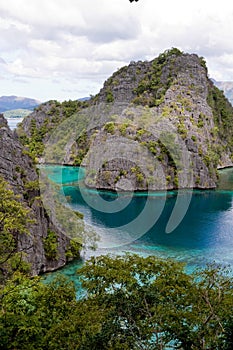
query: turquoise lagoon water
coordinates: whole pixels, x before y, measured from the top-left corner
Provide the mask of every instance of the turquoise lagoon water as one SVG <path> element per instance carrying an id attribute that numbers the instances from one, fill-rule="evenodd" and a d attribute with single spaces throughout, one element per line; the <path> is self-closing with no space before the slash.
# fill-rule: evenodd
<path id="1" fill-rule="evenodd" d="M 95 251 L 85 251 L 85 256 L 113 253 L 121 253 L 126 251 L 140 254 L 144 256 L 155 255 L 166 258 L 170 257 L 185 262 L 190 269 L 213 262 L 233 266 L 233 169 L 221 170 L 220 175 L 219 187 L 217 190 L 203 191 L 194 190 L 191 194 L 191 202 L 183 219 L 177 227 L 170 233 L 166 233 L 166 227 L 177 200 L 177 192 L 135 193 L 130 199 L 127 193 L 120 194 L 109 192 L 100 192 L 85 189 L 85 200 L 83 196 L 83 187 L 82 180 L 84 176 L 84 170 L 76 167 L 47 166 L 46 170 L 50 179 L 62 185 L 63 194 L 70 198 L 69 204 L 72 209 L 77 210 L 84 214 L 85 219 L 103 238 L 104 243 Z M 139 232 L 142 223 L 142 234 L 136 235 L 136 239 L 131 239 L 127 244 L 111 244 L 117 235 L 123 241 L 131 228 L 131 223 L 141 215 L 149 205 L 148 217 L 144 216 L 144 221 L 149 221 L 152 215 L 162 208 L 157 221 L 146 232 L 144 223 L 136 222 Z M 80 263 L 73 263 L 61 271 L 75 280 L 75 272 Z M 119 209 L 112 213 L 104 210 L 115 202 Z M 188 191 L 183 191 L 183 196 L 187 195 Z M 106 204 L 103 211 L 103 202 Z"/>

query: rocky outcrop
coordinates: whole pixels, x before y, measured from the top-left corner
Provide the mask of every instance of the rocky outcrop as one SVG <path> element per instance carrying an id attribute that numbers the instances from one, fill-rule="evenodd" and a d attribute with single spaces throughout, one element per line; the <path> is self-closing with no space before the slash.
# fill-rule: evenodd
<path id="1" fill-rule="evenodd" d="M 26 253 L 26 260 L 31 264 L 32 274 L 35 275 L 42 272 L 51 271 L 63 266 L 67 261 L 66 253 L 69 248 L 70 240 L 67 236 L 52 223 L 43 206 L 40 196 L 40 192 L 38 180 L 38 175 L 30 157 L 26 154 L 15 133 L 10 130 L 4 117 L 0 114 L 0 176 L 4 178 L 11 186 L 15 194 L 21 195 L 19 200 L 27 207 L 31 209 L 31 218 L 36 221 L 29 228 L 30 234 L 22 235 L 18 249 Z M 57 248 L 56 257 L 51 258 L 46 251 L 44 244 L 49 232 L 55 233 L 57 244 Z"/>
<path id="2" fill-rule="evenodd" d="M 130 102 L 137 96 L 135 90 L 138 85 L 143 78 L 147 75 L 151 67 L 151 62 L 146 62 L 140 61 L 136 62 L 132 61 L 129 65 L 121 68 L 116 72 L 105 82 L 103 87 L 97 95 L 90 101 L 91 103 L 112 102 Z"/>
<path id="3" fill-rule="evenodd" d="M 149 189 L 154 190 L 181 188 L 198 188 L 202 189 L 215 188 L 217 183 L 217 168 L 233 165 L 232 160 L 233 149 L 232 140 L 232 127 L 233 109 L 222 93 L 216 88 L 208 77 L 207 68 L 203 59 L 194 54 L 183 54 L 175 49 L 161 55 L 151 62 L 132 63 L 127 67 L 122 68 L 106 81 L 103 88 L 94 100 L 94 103 L 108 102 L 108 99 L 116 103 L 125 99 L 130 105 L 112 122 L 108 121 L 99 131 L 92 143 L 93 151 L 87 157 L 87 169 L 86 186 L 104 189 L 145 190 Z M 179 155 L 175 154 L 175 149 L 179 149 Z M 121 141 L 122 136 L 129 142 Z M 112 148 L 113 143 L 119 154 Z M 125 149 L 121 151 L 121 143 Z M 140 153 L 137 146 L 141 147 Z M 149 154 L 145 155 L 146 149 Z"/>
<path id="4" fill-rule="evenodd" d="M 61 123 L 65 120 L 69 118 L 87 105 L 89 101 L 78 101 L 80 100 L 72 101 L 65 101 L 61 103 L 55 100 L 52 100 L 42 104 L 35 109 L 34 112 L 24 119 L 22 123 L 17 127 L 17 133 L 20 139 L 21 143 L 29 149 L 31 157 L 39 161 L 43 154 L 45 145 L 54 129 Z"/>
<path id="5" fill-rule="evenodd" d="M 86 175 L 85 184 L 90 187 L 112 190 L 118 189 L 127 190 L 155 190 L 181 188 L 198 188 L 202 189 L 215 188 L 217 183 L 217 168 L 233 165 L 233 108 L 222 92 L 217 88 L 209 78 L 207 68 L 204 59 L 194 54 L 185 54 L 174 48 L 161 54 L 150 62 L 132 62 L 127 66 L 121 68 L 108 79 L 98 94 L 85 104 L 84 118 L 68 120 L 62 131 L 57 133 L 54 138 L 56 145 L 52 148 L 48 158 L 49 162 L 57 162 L 78 165 L 83 164 L 86 168 Z M 42 144 L 48 140 L 54 125 L 52 121 L 56 119 L 56 126 L 64 120 L 66 112 L 54 102 L 43 106 L 23 122 L 21 129 L 28 138 L 26 144 L 32 147 L 39 138 Z M 84 133 L 75 133 L 76 126 Z M 35 150 L 38 155 L 38 146 Z M 80 107 L 75 111 L 80 112 Z"/>

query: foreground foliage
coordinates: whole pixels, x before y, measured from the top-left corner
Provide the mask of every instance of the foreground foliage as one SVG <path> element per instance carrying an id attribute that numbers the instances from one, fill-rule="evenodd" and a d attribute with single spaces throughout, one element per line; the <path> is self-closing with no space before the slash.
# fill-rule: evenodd
<path id="1" fill-rule="evenodd" d="M 0 324 L 1 349 L 69 349 L 92 350 L 103 349 L 166 349 L 169 344 L 171 349 L 232 349 L 233 343 L 232 310 L 233 301 L 232 288 L 232 280 L 221 267 L 210 266 L 197 274 L 185 274 L 183 265 L 174 261 L 158 259 L 154 257 L 143 258 L 135 255 L 127 255 L 113 258 L 106 256 L 90 259 L 79 272 L 82 276 L 82 282 L 86 292 L 82 299 L 76 299 L 74 286 L 62 277 L 54 279 L 52 283 L 46 284 L 41 282 L 39 278 L 29 279 L 17 273 L 3 288 L 1 301 Z"/>

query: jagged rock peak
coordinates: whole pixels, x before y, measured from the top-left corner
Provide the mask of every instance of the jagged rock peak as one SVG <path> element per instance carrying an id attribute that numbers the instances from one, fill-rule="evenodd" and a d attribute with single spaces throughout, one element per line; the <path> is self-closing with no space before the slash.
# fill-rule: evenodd
<path id="1" fill-rule="evenodd" d="M 132 62 L 127 66 L 122 67 L 106 80 L 103 87 L 98 94 L 93 98 L 92 102 L 96 103 L 105 102 L 132 102 L 145 105 L 154 106 L 159 105 L 166 91 L 175 81 L 178 75 L 182 75 L 183 79 L 182 83 L 188 85 L 190 81 L 185 81 L 184 77 L 187 71 L 195 78 L 197 82 L 202 82 L 203 78 L 202 75 L 206 76 L 207 70 L 204 59 L 194 54 L 183 53 L 179 50 L 173 47 L 171 50 L 167 50 L 151 61 L 144 61 Z"/>

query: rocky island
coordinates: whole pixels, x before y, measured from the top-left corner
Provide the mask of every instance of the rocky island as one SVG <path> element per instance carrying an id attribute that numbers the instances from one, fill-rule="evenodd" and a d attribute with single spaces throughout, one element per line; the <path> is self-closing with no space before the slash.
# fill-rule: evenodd
<path id="1" fill-rule="evenodd" d="M 233 129 L 232 124 L 233 108 L 222 92 L 209 79 L 206 64 L 203 58 L 193 54 L 186 54 L 174 48 L 164 52 L 151 61 L 141 62 L 133 62 L 115 72 L 105 83 L 99 93 L 88 101 L 69 101 L 62 103 L 51 101 L 41 105 L 28 117 L 23 122 L 18 131 L 19 137 L 23 143 L 38 160 L 71 165 L 82 165 L 86 167 L 86 175 L 85 184 L 89 187 L 111 190 L 155 190 L 185 188 L 198 188 L 202 189 L 215 188 L 217 183 L 217 168 L 233 165 Z M 43 157 L 44 146 L 56 128 L 64 122 L 64 129 L 68 129 L 64 136 L 57 131 L 56 141 L 49 156 Z M 82 119 L 82 131 L 72 132 Z M 78 116 L 70 122 L 74 115 Z"/>

